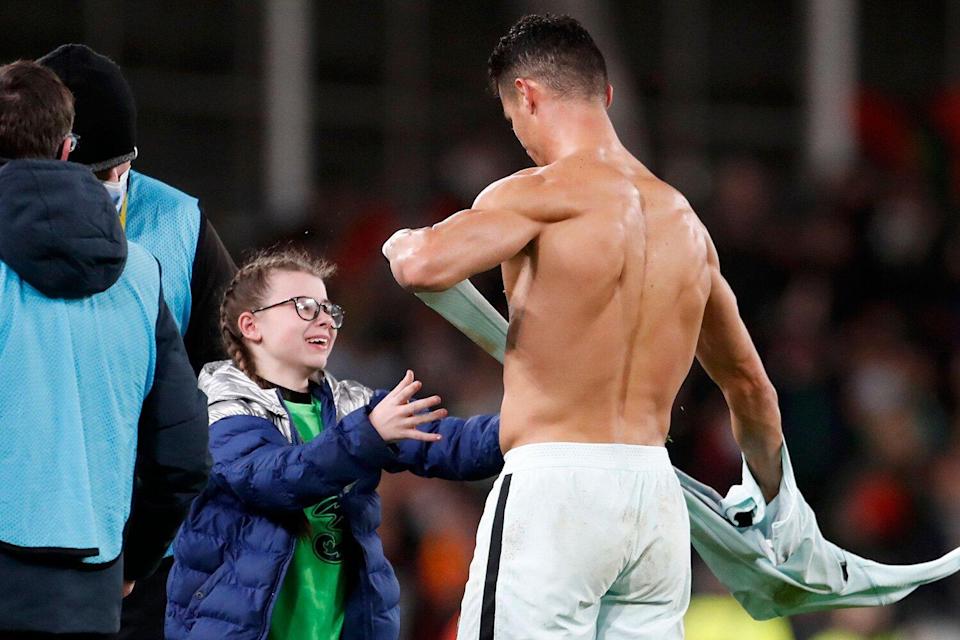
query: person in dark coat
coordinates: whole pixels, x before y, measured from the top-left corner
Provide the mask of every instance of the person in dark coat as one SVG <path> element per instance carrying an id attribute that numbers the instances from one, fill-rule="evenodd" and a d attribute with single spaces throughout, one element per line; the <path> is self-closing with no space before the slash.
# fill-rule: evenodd
<path id="1" fill-rule="evenodd" d="M 95 637 L 118 631 L 122 596 L 155 570 L 193 499 L 204 486 L 210 467 L 205 405 L 175 323 L 165 303 L 159 265 L 151 253 L 126 239 L 109 195 L 86 166 L 64 161 L 79 142 L 73 131 L 73 97 L 53 72 L 33 62 L 20 61 L 0 67 L 0 296 L 4 319 L 0 326 L 0 633 L 5 638 L 84 634 Z"/>

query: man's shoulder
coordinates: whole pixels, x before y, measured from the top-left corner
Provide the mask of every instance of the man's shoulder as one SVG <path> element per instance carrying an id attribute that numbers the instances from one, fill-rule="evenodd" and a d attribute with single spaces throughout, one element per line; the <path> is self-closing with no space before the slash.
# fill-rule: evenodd
<path id="1" fill-rule="evenodd" d="M 656 211 L 677 216 L 686 224 L 702 227 L 702 223 L 696 214 L 690 202 L 678 189 L 652 175 L 639 178 L 635 184 L 644 201 L 644 207 L 647 212 Z"/>
<path id="2" fill-rule="evenodd" d="M 533 167 L 519 171 L 495 181 L 486 187 L 476 198 L 474 208 L 491 208 L 508 206 L 517 199 L 526 196 L 530 190 L 542 184 L 543 178 L 541 174 L 542 168 L 538 167 Z"/>
<path id="3" fill-rule="evenodd" d="M 570 197 L 573 195 L 555 165 L 524 169 L 492 183 L 478 196 L 474 204 L 473 209 L 494 209 L 511 211 L 538 222 L 555 222 L 567 219 L 580 213 L 582 208 L 576 197 Z"/>
<path id="4" fill-rule="evenodd" d="M 126 240 L 128 257 L 128 266 L 135 265 L 141 270 L 145 269 L 150 272 L 155 272 L 159 275 L 159 264 L 157 259 L 149 249 L 140 242 L 128 237 Z"/>
<path id="5" fill-rule="evenodd" d="M 179 204 L 197 206 L 198 199 L 175 187 L 158 179 L 130 169 L 130 192 L 143 197 L 150 197 L 170 201 L 174 201 Z"/>

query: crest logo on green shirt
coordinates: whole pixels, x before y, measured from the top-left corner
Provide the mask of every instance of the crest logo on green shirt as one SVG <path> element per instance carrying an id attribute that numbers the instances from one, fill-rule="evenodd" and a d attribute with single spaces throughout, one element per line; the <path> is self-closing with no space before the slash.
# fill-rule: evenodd
<path id="1" fill-rule="evenodd" d="M 343 539 L 343 516 L 340 504 L 336 496 L 331 496 L 308 510 L 308 515 L 313 531 L 313 550 L 318 558 L 328 563 L 339 564 L 343 561 L 342 545 Z"/>
<path id="2" fill-rule="evenodd" d="M 346 545 L 346 520 L 337 496 L 331 496 L 303 510 L 310 527 L 310 535 L 296 537 L 293 554 L 281 590 L 277 594 L 271 618 L 269 640 L 331 640 L 340 638 L 345 614 L 344 606 L 347 590 L 346 570 L 352 561 Z M 323 432 L 322 403 L 319 398 L 313 397 L 311 403 L 301 403 L 284 400 L 294 425 L 306 444 Z"/>

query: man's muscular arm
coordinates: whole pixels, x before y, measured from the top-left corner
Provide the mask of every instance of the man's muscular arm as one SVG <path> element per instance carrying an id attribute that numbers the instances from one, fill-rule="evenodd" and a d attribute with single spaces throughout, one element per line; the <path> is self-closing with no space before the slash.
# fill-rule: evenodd
<path id="1" fill-rule="evenodd" d="M 551 198 L 540 175 L 521 173 L 492 184 L 479 195 L 471 209 L 458 212 L 434 226 L 413 230 L 406 229 L 398 231 L 384 244 L 383 253 L 389 260 L 394 277 L 402 287 L 415 291 L 442 291 L 473 275 L 495 267 L 520 253 L 540 232 L 543 225 L 551 220 L 552 210 Z"/>
<path id="2" fill-rule="evenodd" d="M 755 347 L 739 314 L 734 293 L 720 272 L 717 252 L 708 236 L 708 266 L 711 282 L 697 349 L 697 358 L 709 375 L 722 391 L 731 413 L 733 435 L 744 453 L 747 463 L 760 486 L 767 501 L 771 500 L 778 494 L 781 475 L 781 458 L 780 451 L 782 443 L 781 419 L 776 392 L 767 375 Z"/>

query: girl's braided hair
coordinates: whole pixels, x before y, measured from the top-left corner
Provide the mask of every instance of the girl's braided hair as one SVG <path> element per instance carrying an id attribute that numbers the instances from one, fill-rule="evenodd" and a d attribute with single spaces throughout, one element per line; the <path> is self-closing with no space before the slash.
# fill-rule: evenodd
<path id="1" fill-rule="evenodd" d="M 220 329 L 225 351 L 236 366 L 263 389 L 273 386 L 257 375 L 254 359 L 239 331 L 238 320 L 240 314 L 264 305 L 270 282 L 269 278 L 275 271 L 289 271 L 306 273 L 325 280 L 335 273 L 334 265 L 301 249 L 290 247 L 273 247 L 257 253 L 238 270 L 224 292 L 220 309 Z"/>

